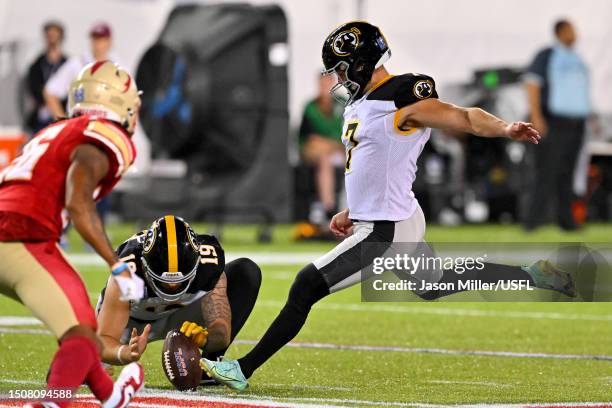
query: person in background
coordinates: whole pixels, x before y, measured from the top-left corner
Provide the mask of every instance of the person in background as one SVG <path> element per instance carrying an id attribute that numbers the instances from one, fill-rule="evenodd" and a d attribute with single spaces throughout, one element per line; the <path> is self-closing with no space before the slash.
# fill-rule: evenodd
<path id="1" fill-rule="evenodd" d="M 572 214 L 572 204 L 574 197 L 572 187 L 577 158 L 582 146 L 585 132 L 585 122 L 592 112 L 590 92 L 590 77 L 588 67 L 574 48 L 576 33 L 572 24 L 563 18 L 554 24 L 555 44 L 538 52 L 525 75 L 525 79 L 529 105 L 530 120 L 543 137 L 541 143 L 535 150 L 535 168 L 533 184 L 530 193 L 530 201 L 524 224 L 525 230 L 533 230 L 544 223 L 548 208 L 556 201 L 557 215 L 557 222 L 560 228 L 570 231 L 578 228 Z"/>
<path id="2" fill-rule="evenodd" d="M 315 224 L 326 225 L 336 211 L 335 176 L 335 168 L 344 165 L 344 149 L 341 139 L 343 122 L 342 109 L 335 101 L 329 92 L 334 83 L 333 77 L 319 75 L 319 85 L 318 96 L 309 102 L 305 107 L 299 132 L 299 140 L 302 160 L 315 167 L 315 180 L 318 200 L 311 209 L 310 221 Z"/>
<path id="3" fill-rule="evenodd" d="M 95 61 L 104 61 L 109 60 L 114 62 L 120 64 L 111 51 L 112 45 L 112 32 L 110 26 L 104 22 L 100 22 L 93 25 L 89 33 L 91 50 L 82 55 L 69 58 L 63 66 L 48 80 L 43 93 L 47 108 L 50 110 L 54 119 L 58 119 L 66 117 L 65 107 L 69 88 L 72 81 L 78 74 L 84 66 Z M 97 203 L 97 208 L 100 216 L 104 222 L 110 206 L 107 196 Z M 65 235 L 62 238 L 62 245 L 66 247 Z"/>
<path id="4" fill-rule="evenodd" d="M 112 41 L 112 32 L 110 26 L 103 22 L 95 24 L 91 29 L 89 34 L 91 42 L 91 49 L 82 55 L 69 58 L 63 66 L 53 75 L 49 79 L 44 89 L 43 95 L 47 107 L 56 119 L 65 117 L 65 102 L 71 82 L 85 65 L 95 61 L 99 61 L 110 60 L 114 62 L 118 62 L 111 53 Z"/>
<path id="5" fill-rule="evenodd" d="M 54 21 L 50 21 L 44 24 L 43 29 L 45 44 L 45 49 L 29 67 L 26 80 L 27 86 L 27 91 L 33 100 L 34 106 L 31 112 L 26 119 L 26 124 L 33 134 L 49 124 L 53 119 L 52 115 L 46 107 L 43 95 L 43 90 L 48 79 L 66 62 L 67 58 L 64 54 L 61 47 L 64 39 L 64 28 L 61 23 Z"/>

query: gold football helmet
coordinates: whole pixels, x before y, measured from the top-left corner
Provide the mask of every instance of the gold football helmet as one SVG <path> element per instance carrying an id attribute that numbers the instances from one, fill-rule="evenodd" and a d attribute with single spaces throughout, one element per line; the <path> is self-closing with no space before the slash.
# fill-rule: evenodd
<path id="1" fill-rule="evenodd" d="M 140 94 L 134 80 L 127 71 L 111 61 L 98 61 L 86 65 L 72 82 L 69 92 L 68 111 L 70 117 L 86 114 L 93 114 L 117 122 L 132 134 L 135 128 L 141 103 Z"/>

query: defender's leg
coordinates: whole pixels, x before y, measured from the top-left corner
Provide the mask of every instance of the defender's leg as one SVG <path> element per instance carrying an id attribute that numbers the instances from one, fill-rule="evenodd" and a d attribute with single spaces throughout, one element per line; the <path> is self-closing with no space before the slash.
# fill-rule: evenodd
<path id="1" fill-rule="evenodd" d="M 94 312 L 89 302 L 89 297 L 85 287 L 78 274 L 65 259 L 58 247 L 53 243 L 4 243 L 0 244 L 0 256 L 4 261 L 0 270 L 0 279 L 4 288 L 8 288 L 40 319 L 47 325 L 59 340 L 60 346 L 51 364 L 47 384 L 48 390 L 58 390 L 59 399 L 52 401 L 61 406 L 67 406 L 71 399 L 62 397 L 72 396 L 81 383 L 86 382 L 99 400 L 108 402 L 113 399 L 114 389 L 113 381 L 104 370 L 99 358 L 100 344 L 95 333 L 96 323 Z"/>

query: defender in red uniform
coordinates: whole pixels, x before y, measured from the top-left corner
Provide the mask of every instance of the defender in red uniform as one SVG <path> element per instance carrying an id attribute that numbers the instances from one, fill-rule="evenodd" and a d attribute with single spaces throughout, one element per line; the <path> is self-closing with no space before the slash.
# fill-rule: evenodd
<path id="1" fill-rule="evenodd" d="M 108 264 L 120 291 L 122 300 L 139 300 L 143 294 L 143 280 L 132 275 L 126 264 L 120 262 L 110 244 L 95 207 L 95 200 L 108 194 L 133 162 L 136 154 L 131 137 L 137 122 L 140 100 L 136 85 L 128 73 L 110 61 L 99 61 L 86 66 L 72 83 L 69 95 L 69 119 L 58 122 L 42 130 L 26 145 L 22 154 L 0 173 L 0 291 L 24 304 L 49 327 L 59 341 L 59 348 L 50 367 L 48 382 L 49 398 L 36 404 L 40 406 L 66 406 L 79 385 L 85 382 L 105 407 L 124 407 L 143 384 L 143 368 L 137 363 L 126 366 L 115 384 L 104 370 L 100 361 L 101 344 L 96 335 L 96 320 L 87 291 L 79 275 L 66 259 L 57 244 L 65 223 L 70 220 L 78 232 Z"/>

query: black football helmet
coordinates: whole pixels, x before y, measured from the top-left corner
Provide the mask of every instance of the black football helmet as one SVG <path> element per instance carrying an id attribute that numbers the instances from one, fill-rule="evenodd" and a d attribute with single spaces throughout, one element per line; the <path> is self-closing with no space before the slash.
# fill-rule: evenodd
<path id="1" fill-rule="evenodd" d="M 331 92 L 334 97 L 346 105 L 363 96 L 365 87 L 371 79 L 374 70 L 384 64 L 390 58 L 391 53 L 386 40 L 379 28 L 364 21 L 353 21 L 341 25 L 328 35 L 323 45 L 322 56 L 324 66 L 323 75 L 334 74 L 338 77 L 338 83 L 332 88 Z"/>
<path id="2" fill-rule="evenodd" d="M 196 275 L 200 261 L 198 239 L 192 228 L 182 218 L 171 215 L 167 215 L 154 221 L 147 232 L 143 245 L 142 255 L 141 259 L 146 282 L 160 298 L 170 302 L 178 300 L 187 290 Z"/>

